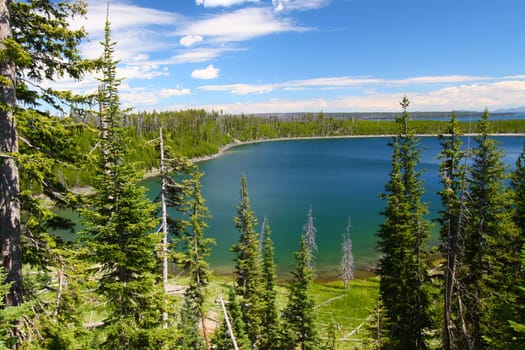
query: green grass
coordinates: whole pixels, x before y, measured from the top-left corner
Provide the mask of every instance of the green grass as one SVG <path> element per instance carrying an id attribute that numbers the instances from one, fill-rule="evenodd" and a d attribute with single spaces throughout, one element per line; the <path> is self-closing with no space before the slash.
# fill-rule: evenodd
<path id="1" fill-rule="evenodd" d="M 314 298 L 319 330 L 322 340 L 327 339 L 331 325 L 335 326 L 337 350 L 354 349 L 363 349 L 363 341 L 367 339 L 366 324 L 371 319 L 378 295 L 379 280 L 376 276 L 353 280 L 346 291 L 341 281 L 325 281 L 313 283 L 312 294 Z M 221 275 L 213 277 L 208 290 L 207 302 L 205 307 L 208 311 L 208 315 L 218 321 L 222 321 L 222 313 L 220 305 L 217 301 L 219 293 L 222 292 L 223 298 L 227 301 L 228 289 L 233 283 L 233 276 Z M 286 281 L 280 281 L 277 290 L 278 297 L 277 301 L 278 307 L 281 311 L 287 303 L 288 291 L 286 287 Z M 186 282 L 184 278 L 180 278 L 176 283 L 182 285 Z"/>
<path id="2" fill-rule="evenodd" d="M 371 320 L 378 295 L 379 282 L 378 278 L 373 278 L 352 280 L 347 290 L 345 290 L 342 282 L 338 281 L 319 283 L 315 283 L 312 290 L 316 306 L 316 311 L 320 332 L 322 338 L 327 338 L 330 326 L 335 325 L 335 332 L 337 349 L 353 349 L 362 348 L 363 342 L 367 336 L 365 330 L 367 322 Z"/>

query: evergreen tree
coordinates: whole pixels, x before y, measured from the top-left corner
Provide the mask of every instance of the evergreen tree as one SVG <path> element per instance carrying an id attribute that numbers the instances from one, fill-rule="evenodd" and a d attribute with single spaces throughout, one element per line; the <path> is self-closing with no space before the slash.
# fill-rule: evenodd
<path id="1" fill-rule="evenodd" d="M 496 344 L 501 331 L 508 326 L 506 305 L 511 299 L 511 292 L 520 268 L 519 257 L 520 251 L 518 231 L 512 220 L 511 212 L 508 205 L 510 201 L 509 194 L 505 187 L 506 167 L 502 161 L 502 152 L 498 142 L 489 136 L 490 130 L 489 114 L 487 109 L 478 123 L 478 134 L 475 138 L 477 145 L 473 152 L 473 157 L 470 175 L 470 199 L 468 206 L 470 217 L 465 233 L 465 268 L 462 274 L 462 280 L 468 292 L 464 297 L 469 346 L 477 349 L 488 348 L 490 343 Z"/>
<path id="2" fill-rule="evenodd" d="M 522 232 L 522 239 L 524 239 L 525 233 L 525 142 L 524 147 L 522 152 L 518 158 L 516 162 L 516 168 L 512 175 L 511 183 L 514 195 L 514 201 L 515 209 L 514 220 L 517 226 Z"/>
<path id="3" fill-rule="evenodd" d="M 241 178 L 240 198 L 242 199 L 237 209 L 237 215 L 234 219 L 234 223 L 240 234 L 239 242 L 233 246 L 231 250 L 236 254 L 234 274 L 235 274 L 235 289 L 237 294 L 240 298 L 240 303 L 244 321 L 246 325 L 246 332 L 254 348 L 259 341 L 261 330 L 263 303 L 262 299 L 263 293 L 263 282 L 261 264 L 262 261 L 259 249 L 260 245 L 256 230 L 257 220 L 251 208 L 247 187 L 247 182 L 244 174 Z"/>
<path id="4" fill-rule="evenodd" d="M 443 298 L 443 347 L 448 350 L 459 348 L 465 344 L 465 336 L 462 331 L 463 327 L 462 321 L 465 316 L 460 303 L 464 292 L 462 283 L 459 278 L 459 271 L 462 261 L 464 243 L 463 238 L 463 232 L 466 221 L 466 208 L 467 186 L 465 158 L 467 153 L 462 149 L 461 133 L 454 112 L 451 117 L 447 134 L 440 136 L 442 150 L 439 156 L 441 160 L 440 169 L 441 182 L 444 188 L 440 193 L 443 208 L 440 213 L 440 235 L 442 243 L 441 248 L 445 261 L 444 270 Z"/>
<path id="5" fill-rule="evenodd" d="M 237 300 L 237 295 L 234 289 L 230 287 L 229 291 L 228 302 L 226 308 L 238 349 L 250 349 L 250 341 L 245 332 L 246 326 L 243 319 L 241 308 Z M 226 320 L 224 319 L 220 326 L 216 331 L 212 340 L 212 344 L 214 345 L 214 349 L 221 350 L 229 350 L 233 349 L 232 340 L 228 328 Z"/>
<path id="6" fill-rule="evenodd" d="M 315 349 L 319 346 L 318 332 L 316 326 L 316 319 L 314 311 L 314 302 L 311 293 L 311 286 L 313 279 L 313 270 L 311 267 L 311 257 L 310 250 L 303 235 L 300 242 L 300 249 L 295 252 L 295 264 L 292 272 L 293 278 L 289 285 L 289 295 L 287 304 L 283 312 L 285 338 L 283 344 L 285 349 L 294 349 L 298 347 L 302 350 Z"/>
<path id="7" fill-rule="evenodd" d="M 382 213 L 385 218 L 379 229 L 379 249 L 382 255 L 379 261 L 380 285 L 380 294 L 385 312 L 390 344 L 386 346 L 395 349 L 426 349 L 425 338 L 425 331 L 430 325 L 429 302 L 425 286 L 427 279 L 424 245 L 429 234 L 429 223 L 422 218 L 427 211 L 426 206 L 420 201 L 424 190 L 420 178 L 421 174 L 416 169 L 419 159 L 420 151 L 417 149 L 420 141 L 408 128 L 409 115 L 406 109 L 409 103 L 406 96 L 401 103 L 404 111 L 402 116 L 396 120 L 400 130 L 398 135 L 393 138 L 392 168 L 389 181 L 385 186 L 386 193 L 381 195 L 386 201 L 386 208 Z"/>
<path id="8" fill-rule="evenodd" d="M 349 219 L 344 233 L 341 247 L 342 248 L 341 271 L 341 276 L 345 289 L 348 289 L 349 283 L 354 277 L 354 259 L 352 251 L 352 241 L 350 237 L 351 227 L 352 229 L 351 220 Z"/>
<path id="9" fill-rule="evenodd" d="M 315 254 L 319 250 L 317 245 L 316 240 L 317 229 L 314 224 L 314 220 L 312 210 L 312 206 L 310 206 L 307 216 L 307 220 L 303 227 L 303 237 L 304 237 L 311 256 L 311 260 L 312 268 L 314 268 L 315 264 Z"/>
<path id="10" fill-rule="evenodd" d="M 122 114 L 119 101 L 118 88 L 120 81 L 116 77 L 116 63 L 113 59 L 114 44 L 110 39 L 110 24 L 106 19 L 101 85 L 99 95 L 101 126 L 100 155 L 98 163 L 99 175 L 95 186 L 96 192 L 88 208 L 82 211 L 85 218 L 85 227 L 83 237 L 90 254 L 88 258 L 96 264 L 98 281 L 97 292 L 106 298 L 108 316 L 104 321 L 104 326 L 107 330 L 107 338 L 103 348 L 145 348 L 154 342 L 154 332 L 149 332 L 160 325 L 163 303 L 162 291 L 155 279 L 159 277 L 155 248 L 160 240 L 159 235 L 151 233 L 157 223 L 155 216 L 156 206 L 146 198 L 145 189 L 136 185 L 138 180 L 136 171 L 123 161 L 127 149 L 120 122 Z"/>
<path id="11" fill-rule="evenodd" d="M 195 301 L 199 297 L 195 295 L 196 289 L 189 287 L 184 294 L 184 302 L 180 314 L 179 322 L 177 327 L 181 335 L 177 340 L 177 349 L 184 350 L 205 350 L 205 344 L 199 330 L 199 324 L 201 317 L 201 311 Z"/>
<path id="12" fill-rule="evenodd" d="M 47 113 L 38 110 L 42 101 L 60 108 L 60 104 L 55 102 L 60 99 L 65 105 L 72 101 L 73 94 L 45 88 L 40 83 L 45 80 L 52 80 L 68 75 L 78 80 L 89 66 L 80 59 L 78 45 L 86 34 L 83 30 L 71 30 L 69 26 L 72 18 L 85 13 L 85 6 L 84 2 L 16 1 L 1 0 L 0 5 L 0 15 L 3 21 L 0 30 L 0 190 L 0 236 L 1 260 L 7 276 L 5 282 L 11 286 L 10 292 L 5 296 L 6 306 L 21 304 L 23 300 L 22 285 L 22 240 L 21 207 L 24 203 L 20 191 L 21 178 L 27 175 L 19 172 L 19 167 L 32 158 L 24 157 L 25 151 L 19 147 L 19 140 L 25 140 L 24 132 L 16 121 L 30 114 L 33 120 L 38 120 Z M 26 165 L 24 169 L 36 173 L 43 168 Z M 26 148 L 31 152 L 38 148 L 29 144 Z M 49 160 L 57 155 L 52 152 L 45 155 Z M 25 110 L 20 106 L 24 104 L 33 108 Z M 43 150 L 53 149 L 53 144 L 49 144 Z M 34 178 L 45 179 L 41 173 Z M 58 190 L 54 194 L 62 194 Z"/>
<path id="13" fill-rule="evenodd" d="M 262 258 L 264 285 L 264 292 L 262 296 L 264 305 L 262 317 L 261 332 L 261 339 L 259 349 L 263 350 L 280 349 L 280 335 L 281 333 L 279 316 L 276 304 L 276 266 L 274 260 L 274 246 L 271 237 L 271 229 L 267 218 L 265 217 L 262 227 Z"/>
<path id="14" fill-rule="evenodd" d="M 182 268 L 190 273 L 190 280 L 188 289 L 185 296 L 187 306 L 184 311 L 187 313 L 194 309 L 200 320 L 205 342 L 207 349 L 209 346 L 206 331 L 205 314 L 204 305 L 206 294 L 206 290 L 209 284 L 210 273 L 209 266 L 206 259 L 210 254 L 211 248 L 209 246 L 215 242 L 213 239 L 205 237 L 204 232 L 207 226 L 205 221 L 211 217 L 205 204 L 205 201 L 201 193 L 201 184 L 200 180 L 203 175 L 195 165 L 190 170 L 190 178 L 184 181 L 184 201 L 182 205 L 181 211 L 185 213 L 188 218 L 182 222 L 184 229 L 183 234 L 178 238 L 176 246 L 179 253 L 177 256 L 177 261 Z M 196 324 L 197 330 L 198 335 L 198 324 Z"/>

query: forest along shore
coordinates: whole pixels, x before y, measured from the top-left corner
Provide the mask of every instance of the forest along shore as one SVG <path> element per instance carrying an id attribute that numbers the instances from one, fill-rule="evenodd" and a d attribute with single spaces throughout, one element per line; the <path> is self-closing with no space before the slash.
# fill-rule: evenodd
<path id="1" fill-rule="evenodd" d="M 383 134 L 379 135 L 352 135 L 330 136 L 291 137 L 268 138 L 246 141 L 241 141 L 236 139 L 232 142 L 221 147 L 220 146 L 219 152 L 209 155 L 198 157 L 190 158 L 190 162 L 197 163 L 204 162 L 210 160 L 215 159 L 223 155 L 224 153 L 233 148 L 244 145 L 268 142 L 293 141 L 302 140 L 331 139 L 360 138 L 388 138 L 396 135 L 391 134 Z M 147 179 L 160 176 L 160 169 L 156 168 L 152 168 L 145 171 L 143 179 Z M 87 188 L 77 187 L 73 189 L 73 193 L 90 194 L 92 190 L 87 185 Z M 504 137 L 521 136 L 525 137 L 525 133 L 497 133 L 490 136 L 500 136 Z M 435 134 L 418 134 L 415 136 L 424 137 L 439 137 Z M 466 137 L 479 135 L 476 133 L 472 133 L 463 135 Z"/>

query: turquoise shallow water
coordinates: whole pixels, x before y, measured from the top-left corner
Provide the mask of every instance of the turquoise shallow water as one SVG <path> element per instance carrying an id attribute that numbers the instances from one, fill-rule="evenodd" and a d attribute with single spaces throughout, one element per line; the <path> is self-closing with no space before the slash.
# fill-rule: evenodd
<path id="1" fill-rule="evenodd" d="M 269 220 L 275 245 L 275 258 L 281 272 L 288 270 L 293 260 L 293 252 L 297 249 L 302 229 L 310 205 L 312 206 L 319 250 L 316 257 L 318 276 L 338 274 L 341 237 L 349 217 L 353 227 L 351 234 L 356 267 L 363 268 L 374 265 L 377 259 L 375 232 L 382 220 L 380 213 L 385 204 L 378 196 L 384 189 L 390 169 L 391 148 L 386 145 L 391 138 L 362 138 L 295 140 L 258 143 L 239 146 L 229 150 L 223 156 L 199 164 L 201 171 L 205 172 L 202 182 L 204 198 L 213 216 L 206 234 L 218 240 L 210 258 L 211 267 L 217 272 L 231 272 L 233 268 L 233 254 L 228 250 L 238 239 L 239 234 L 234 227 L 233 222 L 239 198 L 240 174 L 246 174 L 251 203 L 259 222 L 267 215 Z M 438 196 L 434 194 L 439 191 L 438 162 L 436 158 L 440 151 L 439 140 L 435 137 L 423 137 L 422 142 L 421 168 L 426 170 L 423 177 L 427 194 L 423 197 L 430 207 L 429 219 L 435 218 L 440 205 Z M 502 141 L 506 154 L 505 160 L 512 167 L 523 147 L 524 137 L 498 137 Z M 152 179 L 146 182 L 152 196 L 158 189 L 158 180 Z"/>

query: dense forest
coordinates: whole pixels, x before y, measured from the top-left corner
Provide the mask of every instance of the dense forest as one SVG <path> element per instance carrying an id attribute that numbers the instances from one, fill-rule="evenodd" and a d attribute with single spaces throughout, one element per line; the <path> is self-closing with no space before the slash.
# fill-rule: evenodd
<path id="1" fill-rule="evenodd" d="M 135 163 L 143 171 L 159 168 L 159 159 L 154 140 L 158 138 L 159 128 L 164 128 L 164 143 L 174 152 L 190 159 L 199 158 L 216 154 L 224 147 L 242 142 L 260 141 L 283 138 L 364 136 L 371 135 L 396 135 L 397 129 L 395 121 L 362 119 L 358 117 L 344 118 L 331 116 L 327 117 L 322 114 L 307 113 L 289 118 L 283 118 L 276 116 L 258 116 L 228 115 L 200 110 L 131 113 L 123 116 L 122 125 L 132 147 L 127 159 Z M 73 113 L 71 121 L 77 128 L 77 142 L 81 152 L 87 153 L 94 147 L 98 133 L 97 127 L 100 123 L 96 113 Z M 447 129 L 447 122 L 434 120 L 412 120 L 411 124 L 414 131 L 419 134 L 438 135 L 445 133 Z M 525 133 L 525 122 L 522 118 L 513 120 L 495 120 L 491 127 L 491 133 Z M 93 174 L 89 168 L 79 169 L 63 170 L 68 185 L 79 186 L 88 185 L 92 182 Z M 473 122 L 458 122 L 460 130 L 464 133 L 477 133 L 477 123 Z"/>
<path id="2" fill-rule="evenodd" d="M 0 296 L 0 349 L 457 349 L 517 349 L 525 346 L 525 148 L 511 173 L 503 164 L 501 146 L 490 136 L 494 133 L 525 131 L 524 120 L 490 122 L 488 110 L 476 123 L 459 123 L 453 112 L 449 122 L 410 119 L 408 98 L 401 100 L 402 113 L 392 122 L 307 114 L 294 118 L 225 115 L 198 110 L 131 114 L 121 108 L 110 21 L 106 20 L 103 57 L 89 62 L 79 56 L 78 46 L 87 33 L 68 28 L 69 17 L 84 14 L 83 4 L 42 1 L 0 1 L 0 14 L 5 21 L 0 30 L 0 245 L 2 253 Z M 353 264 L 350 221 L 342 238 L 340 281 L 316 282 L 316 230 L 312 210 L 308 211 L 289 280 L 277 279 L 270 217 L 259 224 L 250 202 L 247 177 L 241 176 L 237 212 L 231 214 L 240 238 L 230 249 L 234 254 L 233 275 L 221 280 L 213 276 L 207 261 L 214 242 L 205 233 L 210 215 L 201 192 L 199 168 L 187 159 L 216 153 L 225 145 L 246 141 L 298 137 L 349 136 L 354 135 L 390 135 L 391 169 L 382 195 L 386 206 L 378 209 L 385 218 L 377 233 L 380 256 L 376 273 L 358 281 Z M 421 149 L 419 134 L 441 135 L 440 167 L 442 208 L 439 220 L 440 246 L 427 247 L 431 223 L 424 219 L 428 208 L 420 199 L 425 191 L 418 166 Z M 40 82 L 68 76 L 78 79 L 92 69 L 101 72 L 99 91 L 93 96 L 80 96 L 39 86 Z M 56 232 L 66 229 L 74 230 L 73 223 L 54 212 L 54 207 L 69 208 L 82 216 L 83 228 L 72 241 L 63 241 Z M 158 168 L 161 185 L 158 201 L 148 200 L 139 182 L 149 168 Z M 46 104 L 59 109 L 71 106 L 71 117 L 55 117 L 44 111 Z M 359 319 L 350 333 L 336 317 Z M 87 195 L 70 190 L 75 186 L 92 185 L 93 192 Z M 474 145 L 462 145 L 462 134 L 475 133 Z M 167 263 L 177 264 L 180 276 L 168 275 Z M 338 290 L 337 297 L 326 297 L 327 290 Z M 329 304 L 333 304 L 327 316 L 320 311 Z M 96 100 L 96 109 L 87 102 Z"/>

